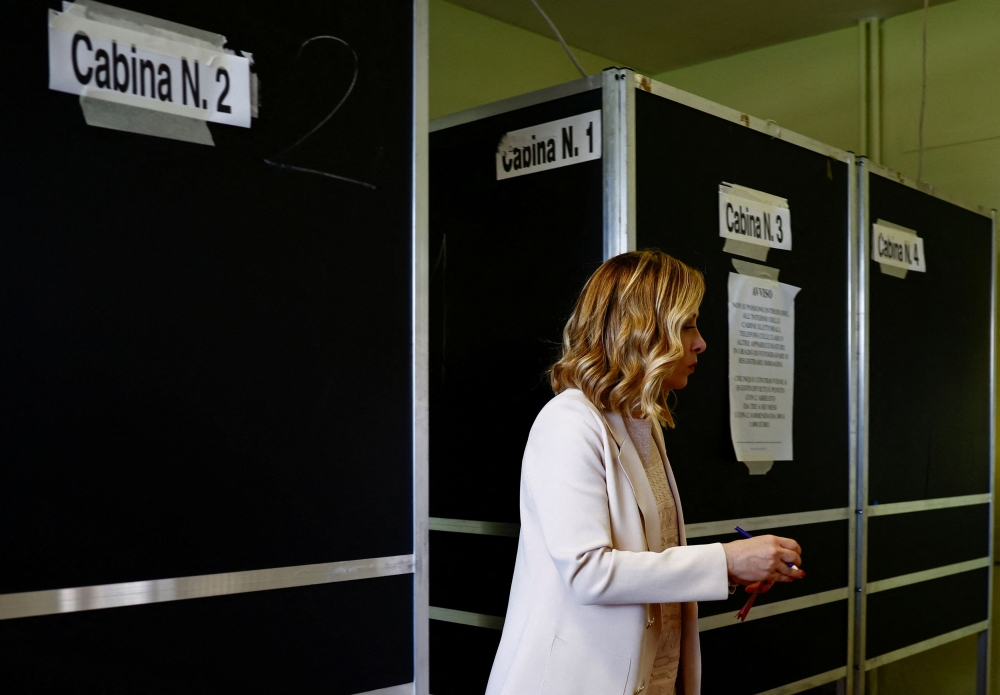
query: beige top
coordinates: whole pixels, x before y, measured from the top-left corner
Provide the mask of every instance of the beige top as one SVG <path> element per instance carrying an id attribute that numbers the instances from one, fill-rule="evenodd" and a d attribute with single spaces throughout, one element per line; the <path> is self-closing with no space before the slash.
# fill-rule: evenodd
<path id="1" fill-rule="evenodd" d="M 623 418 L 629 435 L 640 457 L 656 501 L 660 522 L 661 539 L 664 550 L 679 545 L 679 534 L 675 502 L 667 478 L 663 462 L 652 440 L 651 420 Z M 648 695 L 673 695 L 680 663 L 681 630 L 682 620 L 680 603 L 662 603 L 660 607 L 662 623 L 658 647 L 647 689 Z"/>

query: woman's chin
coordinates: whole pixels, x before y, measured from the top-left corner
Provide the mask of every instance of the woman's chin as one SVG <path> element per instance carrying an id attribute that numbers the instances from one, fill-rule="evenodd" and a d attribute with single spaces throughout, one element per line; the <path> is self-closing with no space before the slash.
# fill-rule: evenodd
<path id="1" fill-rule="evenodd" d="M 676 378 L 676 379 L 669 384 L 663 384 L 662 389 L 665 392 L 682 389 L 686 387 L 688 382 L 687 376 Z"/>

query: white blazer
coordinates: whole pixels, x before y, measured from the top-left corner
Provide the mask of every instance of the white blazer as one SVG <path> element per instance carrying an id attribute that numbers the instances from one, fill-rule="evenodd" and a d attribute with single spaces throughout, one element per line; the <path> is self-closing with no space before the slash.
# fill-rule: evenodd
<path id="1" fill-rule="evenodd" d="M 661 625 L 659 602 L 682 602 L 683 632 L 678 694 L 699 695 L 701 672 L 696 600 L 724 600 L 728 595 L 727 559 L 721 544 L 687 546 L 680 500 L 659 427 L 652 428 L 676 504 L 681 546 L 663 550 L 656 502 L 638 454 L 628 436 L 621 417 L 609 411 L 601 412 L 577 389 L 566 390 L 550 401 L 537 416 L 530 432 L 523 459 L 520 492 L 521 529 L 511 593 L 502 636 L 486 691 L 487 695 L 629 695 L 643 692 L 655 657 Z"/>

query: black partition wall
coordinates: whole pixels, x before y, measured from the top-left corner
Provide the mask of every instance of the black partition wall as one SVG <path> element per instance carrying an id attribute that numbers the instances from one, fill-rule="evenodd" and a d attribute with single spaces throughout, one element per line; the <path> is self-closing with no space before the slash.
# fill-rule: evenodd
<path id="1" fill-rule="evenodd" d="M 859 266 L 865 311 L 861 325 L 866 362 L 859 506 L 863 508 L 862 542 L 867 551 L 858 576 L 863 590 L 859 607 L 858 662 L 868 670 L 964 636 L 980 635 L 979 692 L 985 692 L 992 555 L 993 367 L 993 322 L 995 269 L 993 219 L 989 212 L 959 204 L 931 189 L 863 160 L 859 165 L 861 254 Z M 878 262 L 886 245 L 885 226 L 901 227 L 923 239 L 924 272 L 895 270 Z"/>
<path id="2" fill-rule="evenodd" d="M 426 122 L 426 3 L 351 1 L 333 4 L 128 0 L 126 13 L 93 3 L 76 10 L 112 38 L 123 26 L 161 38 L 169 30 L 175 50 L 211 51 L 212 32 L 225 35 L 228 48 L 252 53 L 262 98 L 250 128 L 150 119 L 141 105 L 95 127 L 93 101 L 49 89 L 48 10 L 74 12 L 59 2 L 21 2 L 8 8 L 6 26 L 12 37 L 0 50 L 11 75 L 3 95 L 2 200 L 0 435 L 0 680 L 4 692 L 229 692 L 426 693 L 426 605 L 423 532 L 424 496 L 424 368 L 414 346 L 422 345 L 422 203 L 413 205 L 424 159 L 413 130 Z"/>
<path id="3" fill-rule="evenodd" d="M 842 680 L 847 674 L 851 567 L 850 304 L 852 156 L 698 100 L 666 86 L 640 79 L 635 95 L 636 248 L 658 247 L 703 272 L 707 286 L 698 324 L 708 346 L 687 388 L 675 395 L 676 428 L 665 432 L 667 449 L 680 491 L 691 544 L 737 540 L 736 524 L 755 534 L 768 533 L 794 538 L 801 543 L 807 579 L 788 585 L 778 585 L 761 597 L 744 625 L 732 620 L 747 598 L 741 590 L 725 601 L 699 605 L 705 693 L 761 693 L 784 685 L 789 693 Z M 778 281 L 801 289 L 795 299 L 793 435 L 794 460 L 776 460 L 764 474 L 737 460 L 730 432 L 728 279 L 737 269 L 733 259 L 776 269 Z M 720 234 L 719 187 L 725 182 L 786 199 L 790 210 L 792 249 L 771 248 L 763 258 L 738 244 L 730 245 Z M 782 645 L 784 666 L 779 669 L 746 644 Z"/>
<path id="4" fill-rule="evenodd" d="M 543 95 L 505 102 L 432 122 L 430 170 L 430 546 L 431 614 L 430 635 L 431 689 L 434 695 L 465 695 L 484 692 L 499 639 L 510 587 L 518 541 L 520 463 L 526 438 L 535 416 L 552 395 L 545 372 L 558 353 L 562 327 L 583 284 L 603 260 L 602 163 L 600 159 L 498 180 L 495 154 L 505 133 L 601 110 L 602 91 L 594 78 Z"/>

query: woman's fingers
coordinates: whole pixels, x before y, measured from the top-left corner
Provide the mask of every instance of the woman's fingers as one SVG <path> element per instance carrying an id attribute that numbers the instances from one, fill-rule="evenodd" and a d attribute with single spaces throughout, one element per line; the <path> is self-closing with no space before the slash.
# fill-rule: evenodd
<path id="1" fill-rule="evenodd" d="M 803 578 L 805 577 L 805 573 L 801 569 L 797 570 L 789 567 L 784 563 L 778 563 L 775 569 L 782 577 L 786 577 L 781 581 L 791 581 Z"/>
<path id="2" fill-rule="evenodd" d="M 805 576 L 803 572 L 791 569 L 788 565 L 793 564 L 797 566 L 802 562 L 800 546 L 793 540 L 769 535 L 724 544 L 729 574 L 747 583 L 763 581 L 773 581 L 788 582 Z"/>
<path id="3" fill-rule="evenodd" d="M 797 566 L 802 565 L 802 559 L 799 553 L 788 550 L 780 550 L 778 556 L 781 562 L 793 564 Z"/>
<path id="4" fill-rule="evenodd" d="M 800 555 L 801 553 L 801 548 L 797 542 L 792 539 L 774 536 L 774 538 L 779 545 Z"/>

